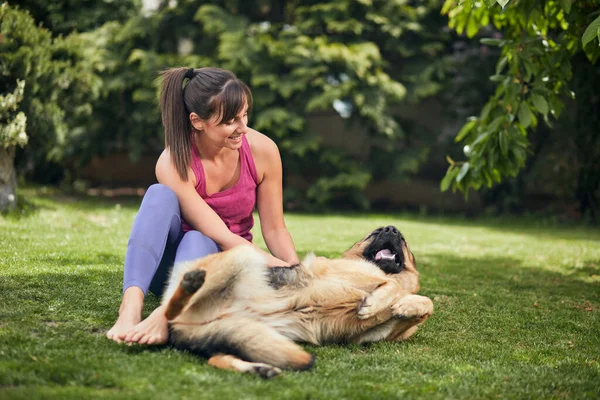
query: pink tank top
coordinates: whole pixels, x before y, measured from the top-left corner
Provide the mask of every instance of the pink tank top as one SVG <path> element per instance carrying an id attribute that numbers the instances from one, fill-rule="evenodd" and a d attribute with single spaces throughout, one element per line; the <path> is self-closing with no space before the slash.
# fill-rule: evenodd
<path id="1" fill-rule="evenodd" d="M 203 167 L 195 146 L 193 146 L 191 167 L 196 177 L 197 183 L 195 187 L 197 192 L 215 212 L 219 215 L 231 232 L 251 241 L 253 237 L 250 231 L 254 224 L 253 213 L 256 201 L 256 191 L 258 179 L 256 170 L 250 147 L 245 136 L 246 135 L 242 135 L 242 146 L 239 151 L 240 157 L 240 174 L 238 182 L 232 187 L 208 196 L 206 192 L 205 176 Z M 194 229 L 182 219 L 182 226 L 185 233 Z"/>

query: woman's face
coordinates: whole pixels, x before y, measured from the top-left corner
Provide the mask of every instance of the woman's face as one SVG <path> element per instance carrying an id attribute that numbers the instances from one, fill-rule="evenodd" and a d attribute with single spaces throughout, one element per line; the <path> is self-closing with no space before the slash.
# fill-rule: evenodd
<path id="1" fill-rule="evenodd" d="M 218 146 L 236 150 L 240 148 L 242 144 L 242 135 L 246 133 L 247 129 L 248 116 L 247 115 L 248 107 L 246 103 L 243 107 L 239 114 L 229 121 L 218 121 L 218 115 L 212 117 L 208 120 L 200 120 L 194 121 L 193 115 L 197 115 L 193 112 L 190 117 L 195 128 L 211 142 Z"/>

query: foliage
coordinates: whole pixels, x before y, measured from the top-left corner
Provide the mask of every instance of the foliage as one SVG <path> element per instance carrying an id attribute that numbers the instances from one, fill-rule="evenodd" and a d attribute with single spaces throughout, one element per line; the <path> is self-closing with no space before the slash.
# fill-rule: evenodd
<path id="1" fill-rule="evenodd" d="M 26 132 L 26 116 L 22 111 L 16 112 L 19 104 L 22 100 L 25 86 L 25 82 L 18 80 L 14 92 L 4 95 L 0 95 L 0 146 L 5 148 L 17 146 L 22 146 L 26 145 L 28 138 Z"/>
<path id="2" fill-rule="evenodd" d="M 421 294 L 433 298 L 435 314 L 406 342 L 347 345 L 305 346 L 318 357 L 312 371 L 288 372 L 271 381 L 209 367 L 203 358 L 167 347 L 121 346 L 103 337 L 116 319 L 122 294 L 123 260 L 129 231 L 139 206 L 139 200 L 75 198 L 43 188 L 23 188 L 22 215 L 0 216 L 0 316 L 0 398 L 5 399 L 145 399 L 149 398 L 232 399 L 388 399 L 392 398 L 425 399 L 555 398 L 584 399 L 595 398 L 600 391 L 599 349 L 600 295 L 598 288 L 600 273 L 600 232 L 596 229 L 561 226 L 538 218 L 467 221 L 463 218 L 439 218 L 392 215 L 286 215 L 286 221 L 300 255 L 313 251 L 320 256 L 337 257 L 349 246 L 375 227 L 394 224 L 401 230 L 416 257 L 421 276 Z M 151 293 L 146 299 L 145 316 L 160 303 Z M 257 244 L 264 246 L 258 225 L 255 229 Z"/>
<path id="3" fill-rule="evenodd" d="M 99 93 L 101 82 L 93 72 L 89 60 L 93 50 L 83 38 L 75 34 L 64 37 L 53 38 L 48 30 L 37 26 L 32 17 L 27 13 L 5 3 L 0 6 L 0 33 L 2 37 L 0 44 L 0 83 L 4 91 L 12 91 L 16 81 L 21 80 L 25 83 L 23 98 L 19 105 L 19 109 L 27 118 L 27 134 L 29 138 L 29 146 L 21 153 L 20 162 L 31 171 L 37 169 L 45 169 L 49 162 L 55 162 L 61 160 L 65 143 L 74 132 L 84 129 L 86 118 L 91 115 L 92 108 L 90 103 Z"/>
<path id="4" fill-rule="evenodd" d="M 156 35 L 160 42 L 157 47 L 132 53 L 139 66 L 155 65 L 156 60 L 166 60 L 166 54 L 181 53 L 181 43 L 194 44 L 186 65 L 215 65 L 232 70 L 250 84 L 256 100 L 251 125 L 275 139 L 281 149 L 286 171 L 312 183 L 305 193 L 305 200 L 320 207 L 341 200 L 363 207 L 369 206 L 360 193 L 372 179 L 375 171 L 386 170 L 386 175 L 377 175 L 378 180 L 390 177 L 397 179 L 407 175 L 407 164 L 422 162 L 427 146 L 420 152 L 411 152 L 406 145 L 407 137 L 394 110 L 403 99 L 415 101 L 438 92 L 445 66 L 443 57 L 447 36 L 438 34 L 442 21 L 437 14 L 438 1 L 416 2 L 394 1 L 343 1 L 296 2 L 264 1 L 251 8 L 246 1 L 220 1 L 185 3 L 173 8 L 164 1 L 152 21 L 158 21 Z M 347 127 L 357 124 L 367 131 L 370 139 L 358 155 L 343 148 L 329 147 L 307 127 L 307 119 L 312 113 L 323 112 L 338 112 Z M 189 64 L 192 54 L 197 55 L 198 64 Z M 427 27 L 422 23 L 427 19 L 430 23 Z"/>
<path id="5" fill-rule="evenodd" d="M 526 162 L 530 141 L 527 134 L 536 129 L 541 120 L 550 125 L 552 119 L 558 119 L 565 108 L 566 99 L 575 97 L 569 86 L 572 76 L 572 59 L 583 49 L 591 62 L 595 62 L 600 55 L 599 43 L 588 34 L 581 35 L 587 29 L 592 31 L 598 22 L 589 22 L 597 8 L 590 1 L 552 0 L 547 1 L 527 0 L 512 3 L 502 9 L 496 6 L 488 8 L 482 2 L 461 2 L 446 0 L 442 11 L 450 17 L 449 25 L 459 33 L 465 33 L 472 38 L 490 23 L 498 30 L 492 38 L 481 39 L 481 43 L 490 46 L 498 46 L 502 52 L 491 80 L 497 83 L 496 90 L 482 109 L 480 115 L 469 120 L 456 136 L 456 141 L 464 143 L 465 162 L 459 162 L 449 159 L 450 165 L 441 185 L 443 191 L 451 187 L 465 192 L 470 188 L 478 189 L 483 185 L 491 186 L 506 177 L 516 176 Z M 503 7 L 508 1 L 498 1 Z"/>
<path id="6" fill-rule="evenodd" d="M 54 0 L 50 1 L 44 0 L 10 0 L 10 4 L 18 5 L 22 9 L 28 10 L 33 18 L 44 27 L 52 32 L 54 36 L 70 34 L 74 32 L 88 32 L 99 28 L 104 24 L 111 21 L 124 22 L 138 14 L 141 6 L 142 0 L 83 0 Z"/>
<path id="7" fill-rule="evenodd" d="M 70 119 L 68 139 L 61 148 L 64 168 L 87 164 L 93 157 L 126 150 L 134 160 L 144 153 L 160 151 L 164 143 L 156 102 L 155 78 L 161 69 L 176 65 L 203 66 L 212 65 L 231 69 L 251 86 L 256 100 L 250 125 L 275 139 L 281 150 L 286 174 L 301 177 L 313 185 L 300 195 L 302 203 L 320 207 L 342 200 L 360 207 L 369 207 L 361 192 L 372 179 L 401 179 L 417 169 L 428 153 L 428 146 L 435 138 L 403 130 L 396 112 L 401 100 L 415 102 L 439 92 L 447 65 L 444 55 L 449 33 L 439 33 L 444 20 L 437 11 L 441 1 L 307 1 L 293 2 L 262 0 L 249 2 L 236 0 L 180 2 L 161 1 L 156 12 L 131 14 L 138 1 L 126 2 L 115 15 L 115 19 L 101 26 L 85 23 L 93 13 L 101 21 L 111 3 L 106 0 L 92 2 L 93 12 L 74 7 L 72 19 L 81 20 L 68 25 L 61 13 L 72 5 L 69 0 L 49 3 L 29 0 L 24 3 L 40 21 L 55 33 L 69 33 L 72 29 L 87 30 L 84 34 L 74 35 L 89 48 L 85 66 L 103 81 L 98 93 L 85 101 L 93 110 L 93 117 L 85 120 L 85 129 L 78 128 L 83 119 Z M 368 132 L 368 144 L 358 152 L 327 143 L 308 130 L 307 118 L 316 112 L 337 112 L 348 128 L 356 124 Z M 410 145 L 412 135 L 422 146 L 418 148 Z"/>

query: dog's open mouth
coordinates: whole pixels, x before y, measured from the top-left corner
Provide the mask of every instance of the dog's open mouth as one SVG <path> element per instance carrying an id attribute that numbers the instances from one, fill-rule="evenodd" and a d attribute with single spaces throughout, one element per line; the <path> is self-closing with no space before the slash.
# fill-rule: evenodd
<path id="1" fill-rule="evenodd" d="M 396 254 L 390 250 L 388 249 L 383 249 L 379 251 L 378 251 L 374 257 L 376 261 L 383 260 L 391 260 L 396 261 Z"/>
<path id="2" fill-rule="evenodd" d="M 387 274 L 400 273 L 403 268 L 403 257 L 400 249 L 396 249 L 396 246 L 392 243 L 384 243 L 386 244 L 380 245 L 368 252 L 366 258 L 371 260 Z"/>

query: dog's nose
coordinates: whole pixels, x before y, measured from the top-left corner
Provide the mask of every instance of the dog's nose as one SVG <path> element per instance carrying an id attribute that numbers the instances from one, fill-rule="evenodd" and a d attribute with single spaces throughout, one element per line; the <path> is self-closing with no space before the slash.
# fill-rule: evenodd
<path id="1" fill-rule="evenodd" d="M 384 228 L 384 232 L 389 234 L 398 235 L 398 229 L 397 231 L 396 227 L 389 225 L 391 226 L 387 226 Z"/>

